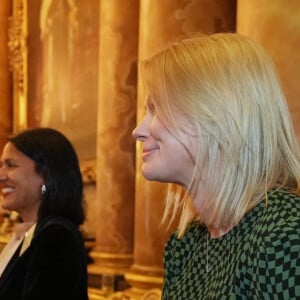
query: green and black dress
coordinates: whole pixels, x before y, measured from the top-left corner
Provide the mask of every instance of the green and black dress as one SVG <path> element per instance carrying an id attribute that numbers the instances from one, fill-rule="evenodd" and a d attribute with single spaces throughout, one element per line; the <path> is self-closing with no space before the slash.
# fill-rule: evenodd
<path id="1" fill-rule="evenodd" d="M 182 238 L 178 239 L 175 232 L 170 238 L 166 245 L 164 259 L 165 274 L 162 299 L 198 300 L 203 299 L 258 299 L 287 300 L 300 299 L 300 197 L 282 190 L 269 194 L 268 207 L 263 200 L 244 217 L 241 223 L 221 238 L 209 239 L 207 230 L 203 225 L 196 223 L 191 224 Z"/>

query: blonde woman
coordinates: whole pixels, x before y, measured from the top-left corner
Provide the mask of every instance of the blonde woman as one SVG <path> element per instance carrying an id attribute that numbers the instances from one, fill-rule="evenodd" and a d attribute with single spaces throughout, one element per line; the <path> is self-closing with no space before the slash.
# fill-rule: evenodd
<path id="1" fill-rule="evenodd" d="M 300 152 L 292 126 L 285 98 L 273 62 L 261 46 L 250 39 L 237 34 L 224 33 L 186 39 L 175 43 L 141 64 L 141 76 L 148 94 L 145 117 L 133 132 L 134 137 L 143 144 L 142 164 L 141 171 L 146 179 L 171 183 L 175 183 L 168 196 L 164 218 L 170 220 L 180 213 L 178 229 L 170 238 L 165 248 L 164 260 L 165 274 L 162 299 L 300 299 Z"/>

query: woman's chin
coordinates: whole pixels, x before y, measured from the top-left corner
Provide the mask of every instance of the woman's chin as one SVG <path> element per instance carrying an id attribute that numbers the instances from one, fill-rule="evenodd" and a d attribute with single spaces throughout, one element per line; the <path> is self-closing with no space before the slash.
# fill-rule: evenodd
<path id="1" fill-rule="evenodd" d="M 143 166 L 141 170 L 141 172 L 143 176 L 146 180 L 153 181 L 162 181 L 159 178 L 158 174 L 149 168 Z"/>

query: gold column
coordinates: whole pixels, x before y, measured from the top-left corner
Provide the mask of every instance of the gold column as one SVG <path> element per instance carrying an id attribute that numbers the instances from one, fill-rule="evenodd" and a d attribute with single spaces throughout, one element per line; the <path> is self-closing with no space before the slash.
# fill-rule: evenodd
<path id="1" fill-rule="evenodd" d="M 299 99 L 300 91 L 300 51 L 300 2 L 297 0 L 274 0 L 270 1 L 266 0 L 239 0 L 237 14 L 237 31 L 242 34 L 249 36 L 261 43 L 271 55 L 277 66 L 287 98 L 293 121 L 299 141 L 300 141 L 300 103 Z"/>
<path id="2" fill-rule="evenodd" d="M 147 0 L 141 0 L 140 17 L 139 48 L 139 60 L 143 59 L 150 56 L 169 42 L 174 40 L 191 32 L 195 32 L 210 33 L 222 31 L 235 31 L 235 1 L 200 0 L 196 1 L 176 0 L 166 0 L 162 1 L 156 0 L 151 1 Z M 160 225 L 164 206 L 164 200 L 167 189 L 167 185 L 158 183 L 145 181 L 140 173 L 141 159 L 141 145 L 137 142 L 137 155 L 135 221 L 134 263 L 130 271 L 125 276 L 126 280 L 131 284 L 132 288 L 124 293 L 135 298 L 142 295 L 146 290 L 155 289 L 160 289 L 162 285 L 163 270 L 162 266 L 163 252 L 164 245 L 170 233 L 166 231 L 166 228 Z M 142 87 L 139 83 L 138 90 L 138 120 L 141 120 L 144 114 L 145 95 Z"/>
<path id="3" fill-rule="evenodd" d="M 97 140 L 97 181 L 96 185 L 97 205 L 96 245 L 91 254 L 95 262 L 89 269 L 90 274 L 109 274 L 114 275 L 123 274 L 132 263 L 133 257 L 134 197 L 135 151 L 135 144 L 131 132 L 135 125 L 136 115 L 137 51 L 139 0 L 126 0 L 120 5 L 119 1 L 101 1 L 100 12 L 99 87 Z"/>
<path id="4" fill-rule="evenodd" d="M 1 97 L 0 104 L 0 154 L 6 141 L 7 136 L 12 133 L 12 106 L 13 96 L 11 90 L 12 83 L 11 80 L 11 75 L 9 72 L 9 65 L 8 40 L 9 18 L 12 13 L 12 1 L 1 1 L 0 6 L 0 93 Z"/>

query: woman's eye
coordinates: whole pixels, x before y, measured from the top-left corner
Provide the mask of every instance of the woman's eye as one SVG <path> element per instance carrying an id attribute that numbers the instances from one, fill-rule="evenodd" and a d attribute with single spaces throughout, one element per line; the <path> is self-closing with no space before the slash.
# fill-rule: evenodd
<path id="1" fill-rule="evenodd" d="M 6 164 L 7 167 L 10 168 L 16 168 L 17 166 L 14 162 L 8 161 Z"/>

